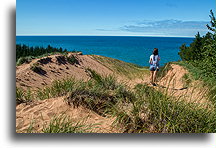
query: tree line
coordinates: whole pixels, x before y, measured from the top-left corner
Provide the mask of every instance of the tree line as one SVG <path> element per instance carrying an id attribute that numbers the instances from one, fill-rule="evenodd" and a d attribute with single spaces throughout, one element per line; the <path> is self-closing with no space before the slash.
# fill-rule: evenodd
<path id="1" fill-rule="evenodd" d="M 207 33 L 203 36 L 201 36 L 199 32 L 196 35 L 194 41 L 189 45 L 191 46 L 186 46 L 186 44 L 184 44 L 180 47 L 180 51 L 179 54 L 182 60 L 192 64 L 195 67 L 199 68 L 204 76 L 212 78 L 216 78 L 216 20 L 213 11 L 211 10 L 209 15 L 211 20 L 210 22 L 210 26 L 209 24 L 206 25 L 209 31 L 208 33 Z"/>
<path id="2" fill-rule="evenodd" d="M 24 44 L 20 45 L 22 44 L 16 44 L 16 61 L 22 57 L 26 57 L 31 56 L 35 57 L 43 55 L 49 53 L 56 53 L 54 52 L 64 53 L 68 51 L 65 48 L 64 50 L 60 47 L 61 48 L 56 48 L 49 45 L 46 48 L 37 46 L 35 47 L 30 47 Z"/>

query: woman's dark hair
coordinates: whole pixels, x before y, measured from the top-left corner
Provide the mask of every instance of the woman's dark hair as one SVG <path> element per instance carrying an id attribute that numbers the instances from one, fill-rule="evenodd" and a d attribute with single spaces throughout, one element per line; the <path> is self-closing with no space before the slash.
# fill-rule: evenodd
<path id="1" fill-rule="evenodd" d="M 158 55 L 158 48 L 154 48 L 153 53 L 153 55 Z"/>

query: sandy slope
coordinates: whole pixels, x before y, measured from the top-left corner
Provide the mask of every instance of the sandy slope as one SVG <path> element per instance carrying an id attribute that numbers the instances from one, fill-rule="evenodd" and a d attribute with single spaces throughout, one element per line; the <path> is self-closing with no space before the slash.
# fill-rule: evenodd
<path id="1" fill-rule="evenodd" d="M 38 59 L 34 59 L 31 63 L 22 65 L 16 67 L 16 86 L 25 90 L 29 88 L 32 90 L 36 90 L 50 85 L 55 80 L 61 80 L 65 78 L 73 77 L 77 80 L 82 80 L 86 81 L 90 79 L 90 76 L 86 69 L 89 68 L 104 76 L 109 75 L 115 75 L 118 80 L 126 82 L 129 85 L 133 85 L 137 82 L 143 82 L 139 79 L 135 79 L 134 81 L 126 80 L 122 75 L 117 75 L 110 65 L 106 64 L 106 65 L 96 60 L 90 55 L 85 55 L 70 53 L 66 56 L 70 57 L 71 55 L 75 56 L 79 63 L 71 64 L 66 60 L 64 56 L 60 55 L 53 55 Z M 16 128 L 17 132 L 26 132 L 31 122 L 35 122 L 34 127 L 37 132 L 41 131 L 43 125 L 51 120 L 54 115 L 58 115 L 62 113 L 70 116 L 75 121 L 79 121 L 85 118 L 86 120 L 86 124 L 92 124 L 99 123 L 98 127 L 96 132 L 120 132 L 116 129 L 113 129 L 112 124 L 114 120 L 113 118 L 105 118 L 100 116 L 94 112 L 87 109 L 81 107 L 77 108 L 71 108 L 64 100 L 64 96 L 59 98 L 52 98 L 47 100 L 41 101 L 34 101 L 29 104 L 21 104 L 16 107 Z M 43 70 L 43 73 L 38 73 L 34 72 L 29 68 L 35 63 L 39 63 Z"/>
<path id="2" fill-rule="evenodd" d="M 102 117 L 90 110 L 82 107 L 74 108 L 69 105 L 68 105 L 66 101 L 64 101 L 64 97 L 60 97 L 58 98 L 53 98 L 41 101 L 39 101 L 29 104 L 21 104 L 16 107 L 16 131 L 19 132 L 26 132 L 32 122 L 33 123 L 33 127 L 35 131 L 40 132 L 45 125 L 49 123 L 49 122 L 54 116 L 63 114 L 69 116 L 73 122 L 77 122 L 82 121 L 87 125 L 92 124 L 98 124 L 93 126 L 94 127 L 98 127 L 91 129 L 95 132 L 106 133 L 120 132 L 112 127 L 112 123 L 114 120 L 114 118 L 108 118 Z"/>
<path id="3" fill-rule="evenodd" d="M 48 86 L 55 80 L 60 80 L 64 78 L 73 77 L 78 80 L 82 80 L 81 79 L 85 81 L 89 79 L 89 75 L 85 69 L 90 68 L 94 70 L 98 73 L 102 75 L 106 75 L 114 73 L 109 69 L 98 62 L 92 59 L 93 58 L 89 55 L 82 55 L 74 54 L 74 56 L 78 59 L 79 63 L 80 64 L 71 64 L 66 61 L 62 55 L 52 55 L 47 57 L 41 58 L 44 60 L 38 59 L 36 59 L 32 61 L 32 62 L 28 64 L 24 64 L 16 68 L 16 86 L 20 88 L 26 89 L 29 88 L 34 89 L 43 88 L 44 86 Z M 31 70 L 30 71 L 31 64 L 32 65 L 37 62 L 41 66 L 44 71 L 44 74 L 40 74 L 36 73 Z M 62 60 L 57 60 L 60 59 Z"/>
<path id="4" fill-rule="evenodd" d="M 114 70 L 112 69 L 112 65 L 108 63 L 103 63 L 99 61 L 94 59 L 91 55 L 83 55 L 71 53 L 68 56 L 74 55 L 79 62 L 76 64 L 71 64 L 66 61 L 62 55 L 53 55 L 39 59 L 35 59 L 30 63 L 21 65 L 16 68 L 16 86 L 22 88 L 27 91 L 28 88 L 35 89 L 42 88 L 51 84 L 53 80 L 61 79 L 59 80 L 69 77 L 73 77 L 78 80 L 82 80 L 86 81 L 90 79 L 89 73 L 85 70 L 89 68 L 104 76 L 112 74 L 117 77 L 118 81 L 125 82 L 128 86 L 132 87 L 140 83 L 149 83 L 149 76 L 148 74 L 141 78 L 128 79 L 124 76 L 116 74 Z M 120 132 L 120 130 L 113 128 L 112 123 L 115 120 L 112 118 L 107 118 L 100 116 L 94 112 L 88 109 L 82 107 L 74 108 L 68 105 L 64 100 L 64 96 L 57 98 L 52 98 L 47 100 L 41 101 L 34 101 L 29 104 L 21 104 L 16 107 L 16 132 L 26 132 L 31 122 L 34 121 L 34 127 L 37 132 L 41 131 L 43 125 L 51 120 L 54 115 L 58 115 L 63 113 L 70 116 L 72 120 L 76 122 L 85 119 L 86 124 L 92 124 L 99 123 L 99 127 L 96 132 L 105 132 L 107 133 Z M 154 87 L 154 88 L 178 99 L 179 98 L 186 100 L 188 102 L 196 102 L 201 104 L 208 103 L 205 95 L 207 90 L 208 89 L 201 86 L 201 82 L 197 81 L 192 82 L 189 86 L 185 87 L 183 76 L 188 73 L 184 68 L 180 66 L 175 64 L 171 64 L 171 69 L 167 73 L 158 83 L 160 87 Z M 38 62 L 44 71 L 42 74 L 33 72 L 30 68 L 32 64 Z"/>
<path id="5" fill-rule="evenodd" d="M 163 88 L 158 90 L 168 93 L 168 95 L 173 96 L 178 99 L 182 99 L 188 102 L 192 102 L 202 104 L 212 104 L 208 101 L 207 96 L 208 88 L 203 86 L 201 81 L 197 80 L 198 81 L 193 80 L 192 82 L 187 85 L 185 83 L 184 75 L 189 73 L 188 72 L 188 71 L 181 66 L 176 64 L 171 64 L 171 68 L 167 73 L 158 83 L 158 84 Z"/>

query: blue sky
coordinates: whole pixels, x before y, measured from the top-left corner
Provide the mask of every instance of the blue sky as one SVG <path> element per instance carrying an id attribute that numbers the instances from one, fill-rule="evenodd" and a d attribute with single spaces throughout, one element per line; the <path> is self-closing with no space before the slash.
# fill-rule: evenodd
<path id="1" fill-rule="evenodd" d="M 182 36 L 193 37 L 198 31 L 202 34 L 207 33 L 206 25 L 210 20 L 209 16 L 211 8 L 215 12 L 215 0 L 16 0 L 16 34 L 19 35 L 102 35 L 125 36 Z"/>

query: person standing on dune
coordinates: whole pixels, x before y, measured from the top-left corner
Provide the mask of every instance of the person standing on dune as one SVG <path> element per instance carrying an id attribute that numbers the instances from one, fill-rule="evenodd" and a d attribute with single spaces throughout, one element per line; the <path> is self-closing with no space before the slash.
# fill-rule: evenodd
<path id="1" fill-rule="evenodd" d="M 150 83 L 154 86 L 156 86 L 156 82 L 155 84 L 156 80 L 157 73 L 159 70 L 159 64 L 160 58 L 158 52 L 158 48 L 154 48 L 153 53 L 150 57 L 149 64 L 150 62 L 150 69 L 149 67 L 151 74 L 150 79 Z"/>

